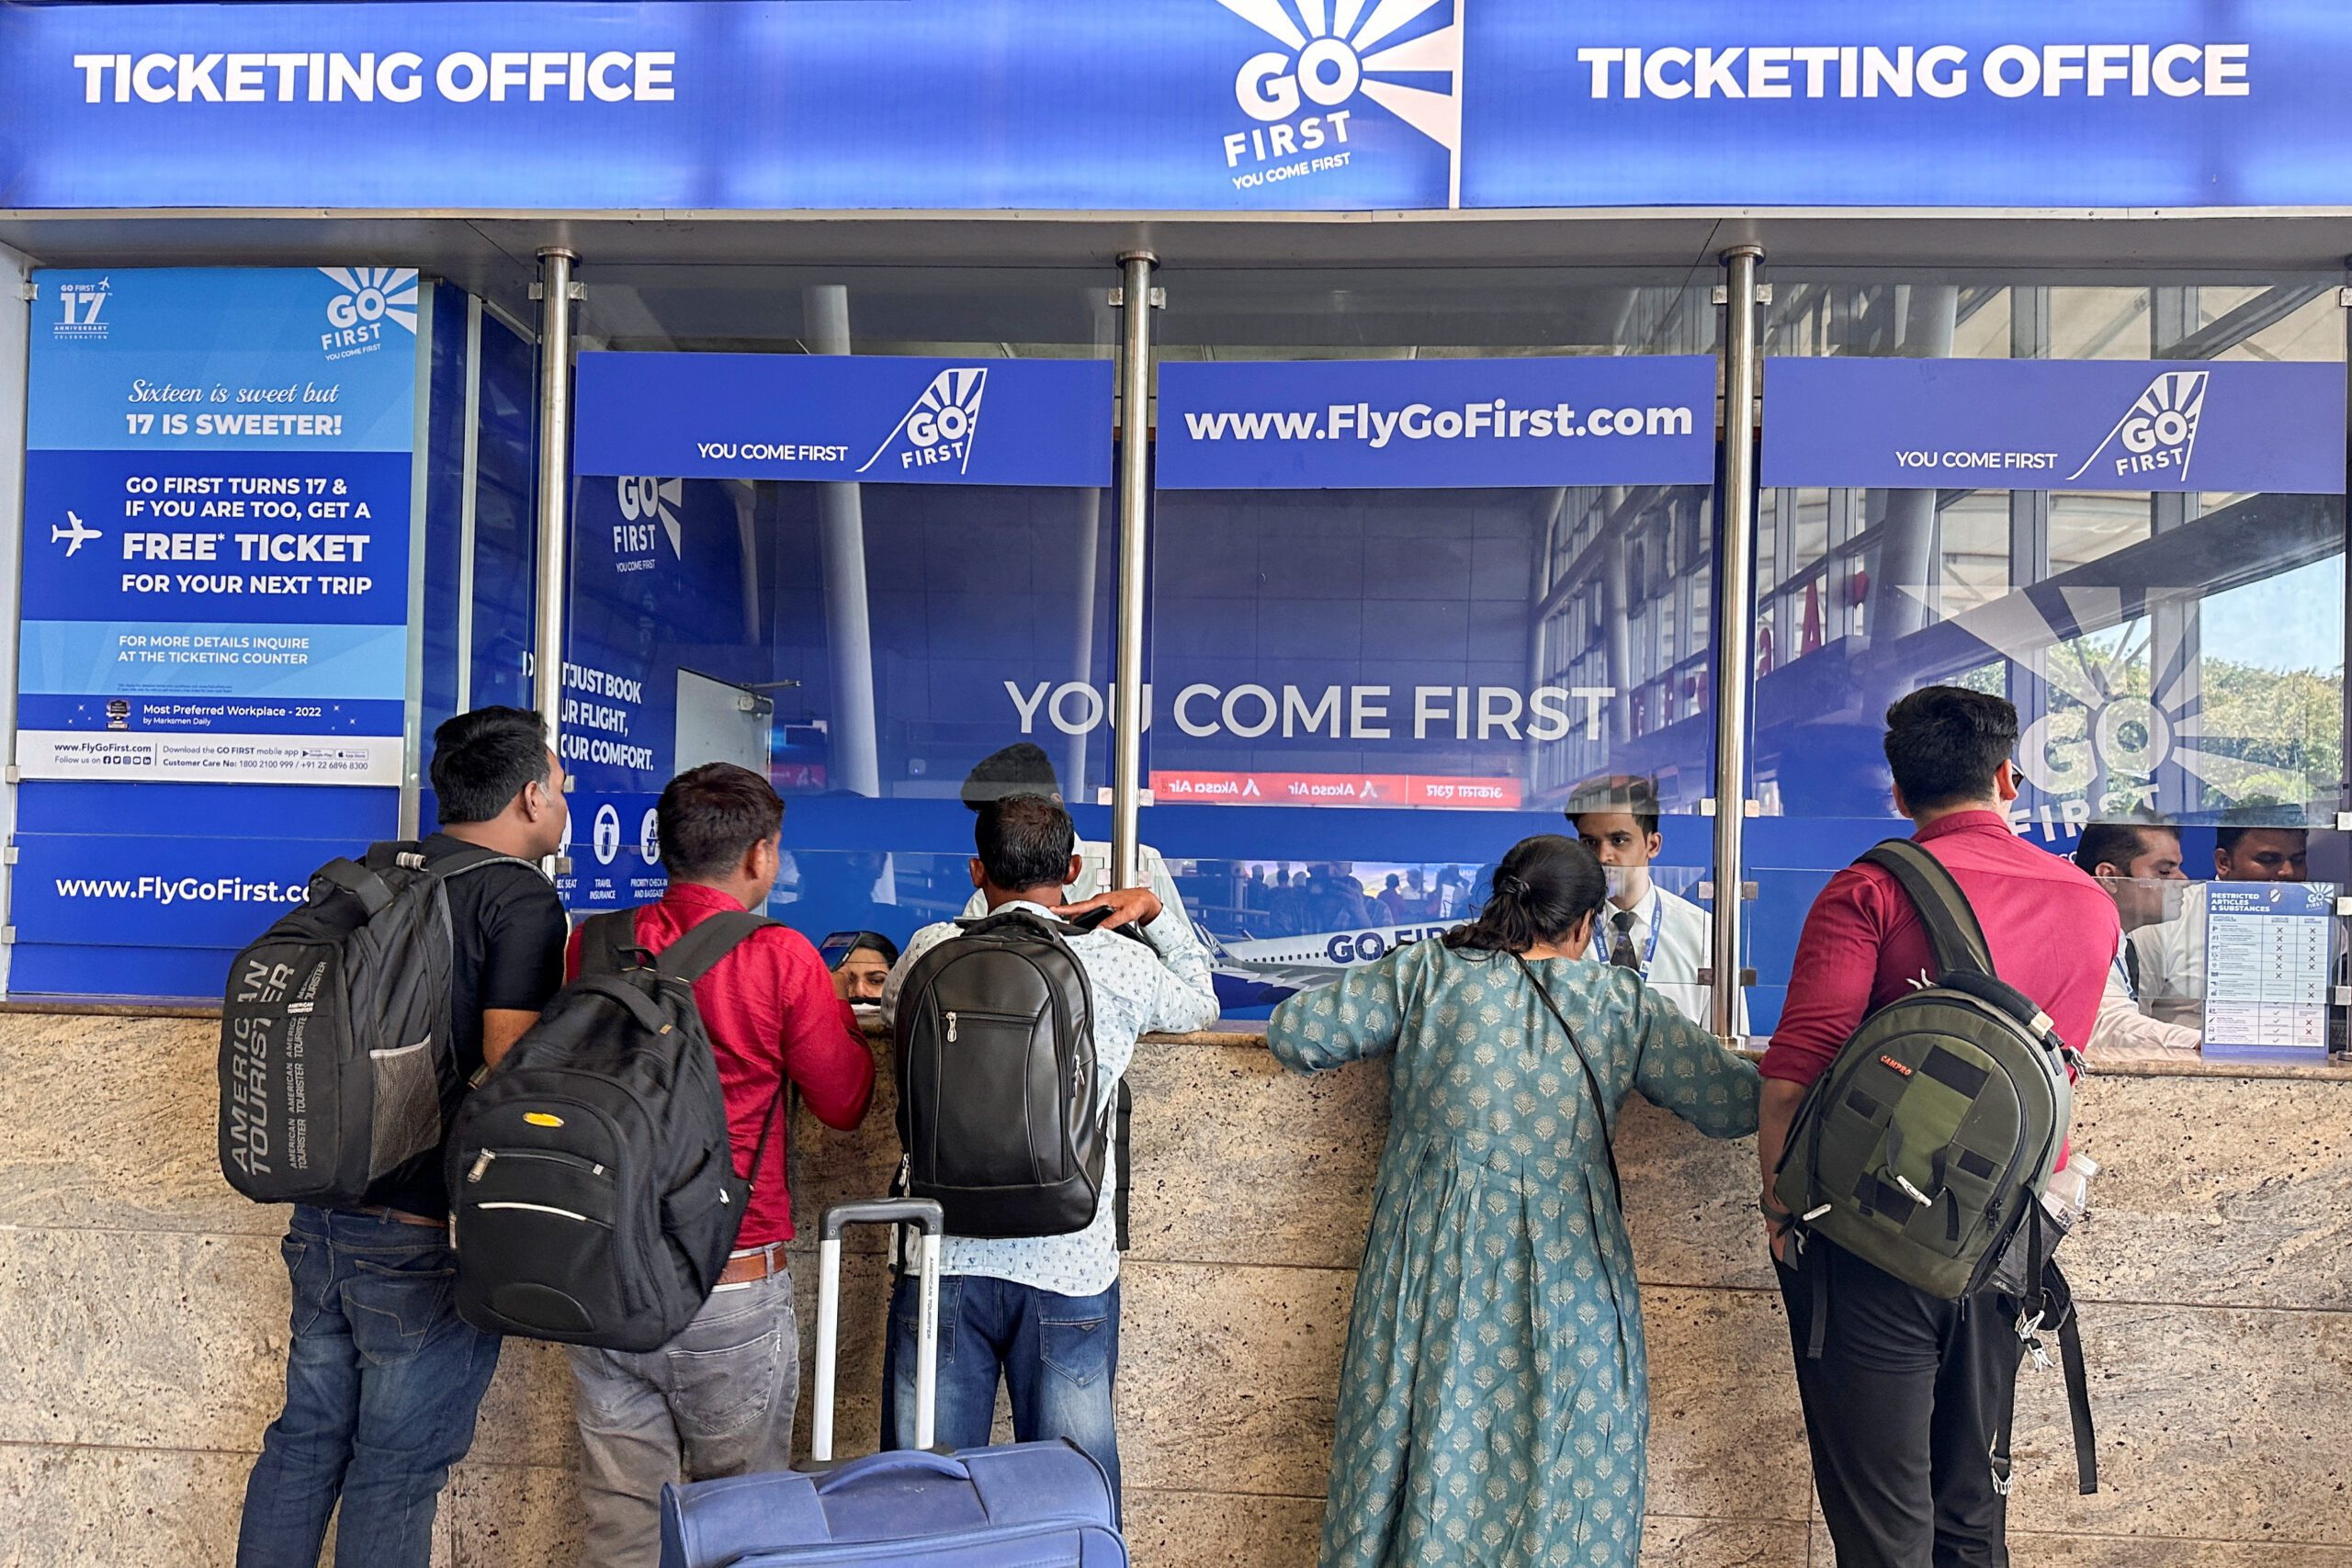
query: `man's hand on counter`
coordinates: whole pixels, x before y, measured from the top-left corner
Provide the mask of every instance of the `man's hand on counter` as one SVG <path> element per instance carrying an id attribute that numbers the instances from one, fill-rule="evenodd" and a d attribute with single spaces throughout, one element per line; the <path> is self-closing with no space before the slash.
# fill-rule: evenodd
<path id="1" fill-rule="evenodd" d="M 1059 912 L 1064 919 L 1074 920 L 1097 909 L 1107 909 L 1111 913 L 1102 923 L 1102 929 L 1113 929 L 1128 925 L 1145 926 L 1158 918 L 1162 908 L 1161 901 L 1148 888 L 1127 888 L 1110 891 L 1075 903 L 1065 905 Z"/>

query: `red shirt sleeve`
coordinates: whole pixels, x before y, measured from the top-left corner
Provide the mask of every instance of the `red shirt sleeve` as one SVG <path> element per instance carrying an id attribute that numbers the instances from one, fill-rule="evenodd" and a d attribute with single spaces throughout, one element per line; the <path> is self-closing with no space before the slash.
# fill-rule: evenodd
<path id="1" fill-rule="evenodd" d="M 1867 1015 L 1875 987 L 1885 927 L 1883 889 L 1878 876 L 1850 866 L 1833 875 L 1807 916 L 1791 968 L 1791 982 L 1781 1017 L 1758 1067 L 1763 1077 L 1808 1086 L 1820 1076 Z"/>
<path id="2" fill-rule="evenodd" d="M 822 1123 L 842 1130 L 855 1129 L 868 1110 L 876 1077 L 873 1056 L 850 1006 L 836 996 L 830 975 L 807 938 L 787 931 L 788 941 L 769 942 L 776 970 L 785 1075 L 798 1088 L 808 1110 Z"/>
<path id="3" fill-rule="evenodd" d="M 567 983 L 578 977 L 580 973 L 582 931 L 576 925 L 569 934 L 566 944 L 563 969 L 564 978 Z"/>

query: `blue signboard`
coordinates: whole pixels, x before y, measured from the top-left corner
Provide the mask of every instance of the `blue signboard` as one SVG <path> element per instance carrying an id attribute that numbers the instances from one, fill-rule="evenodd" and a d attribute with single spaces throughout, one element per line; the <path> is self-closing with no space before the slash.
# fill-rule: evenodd
<path id="1" fill-rule="evenodd" d="M 1714 360 L 1704 356 L 1167 363 L 1160 367 L 1157 482 L 1161 489 L 1452 488 L 1711 482 L 1714 465 Z"/>
<path id="2" fill-rule="evenodd" d="M 2070 491 L 2340 492 L 2346 480 L 2344 371 L 2333 363 L 2284 363 L 1830 358 L 1773 358 L 1766 364 L 1761 481 L 1766 485 Z"/>
<path id="3" fill-rule="evenodd" d="M 395 784 L 401 772 L 420 284 L 410 269 L 40 272 L 32 333 L 17 762 L 26 777 Z"/>
<path id="4" fill-rule="evenodd" d="M 1840 0 L 1775 8 L 1724 0 L 902 0 L 899 3 L 481 3 L 0 6 L 0 208 L 178 207 L 487 209 L 995 209 L 1209 211 L 1678 206 L 2335 207 L 2352 150 L 2352 123 L 2335 110 L 2352 45 L 2341 7 L 2311 0 L 2158 0 L 2138 5 Z"/>
<path id="5" fill-rule="evenodd" d="M 1095 487 L 1110 482 L 1112 366 L 1105 360 L 941 359 L 912 356 L 614 353 L 584 353 L 578 357 L 575 448 L 597 473 L 804 480 Z"/>
<path id="6" fill-rule="evenodd" d="M 2332 883 L 2216 883 L 2204 886 L 2203 1052 L 2222 1058 L 2324 1062 L 2328 1053 L 2328 998 L 2333 964 L 2336 886 Z M 2183 918 L 2196 919 L 2193 908 Z"/>

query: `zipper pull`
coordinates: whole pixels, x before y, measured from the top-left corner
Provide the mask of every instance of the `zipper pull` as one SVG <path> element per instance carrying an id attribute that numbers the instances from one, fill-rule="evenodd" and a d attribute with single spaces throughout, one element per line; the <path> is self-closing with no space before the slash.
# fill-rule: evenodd
<path id="1" fill-rule="evenodd" d="M 467 1179 L 469 1183 L 480 1182 L 494 1158 L 494 1152 L 486 1148 L 480 1155 L 469 1172 Z"/>
<path id="2" fill-rule="evenodd" d="M 946 1036 L 947 1043 L 956 1043 L 958 1023 L 956 1011 L 950 1010 L 945 1014 L 947 1026 Z"/>

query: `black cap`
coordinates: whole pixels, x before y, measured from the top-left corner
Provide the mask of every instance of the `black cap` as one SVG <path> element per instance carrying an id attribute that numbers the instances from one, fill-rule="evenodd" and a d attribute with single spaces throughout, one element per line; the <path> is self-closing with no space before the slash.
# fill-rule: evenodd
<path id="1" fill-rule="evenodd" d="M 975 810 L 992 801 L 1022 795 L 1046 795 L 1060 799 L 1058 777 L 1046 753 L 1037 745 L 1025 741 L 1013 743 L 982 759 L 968 773 L 960 794 L 965 805 Z"/>

